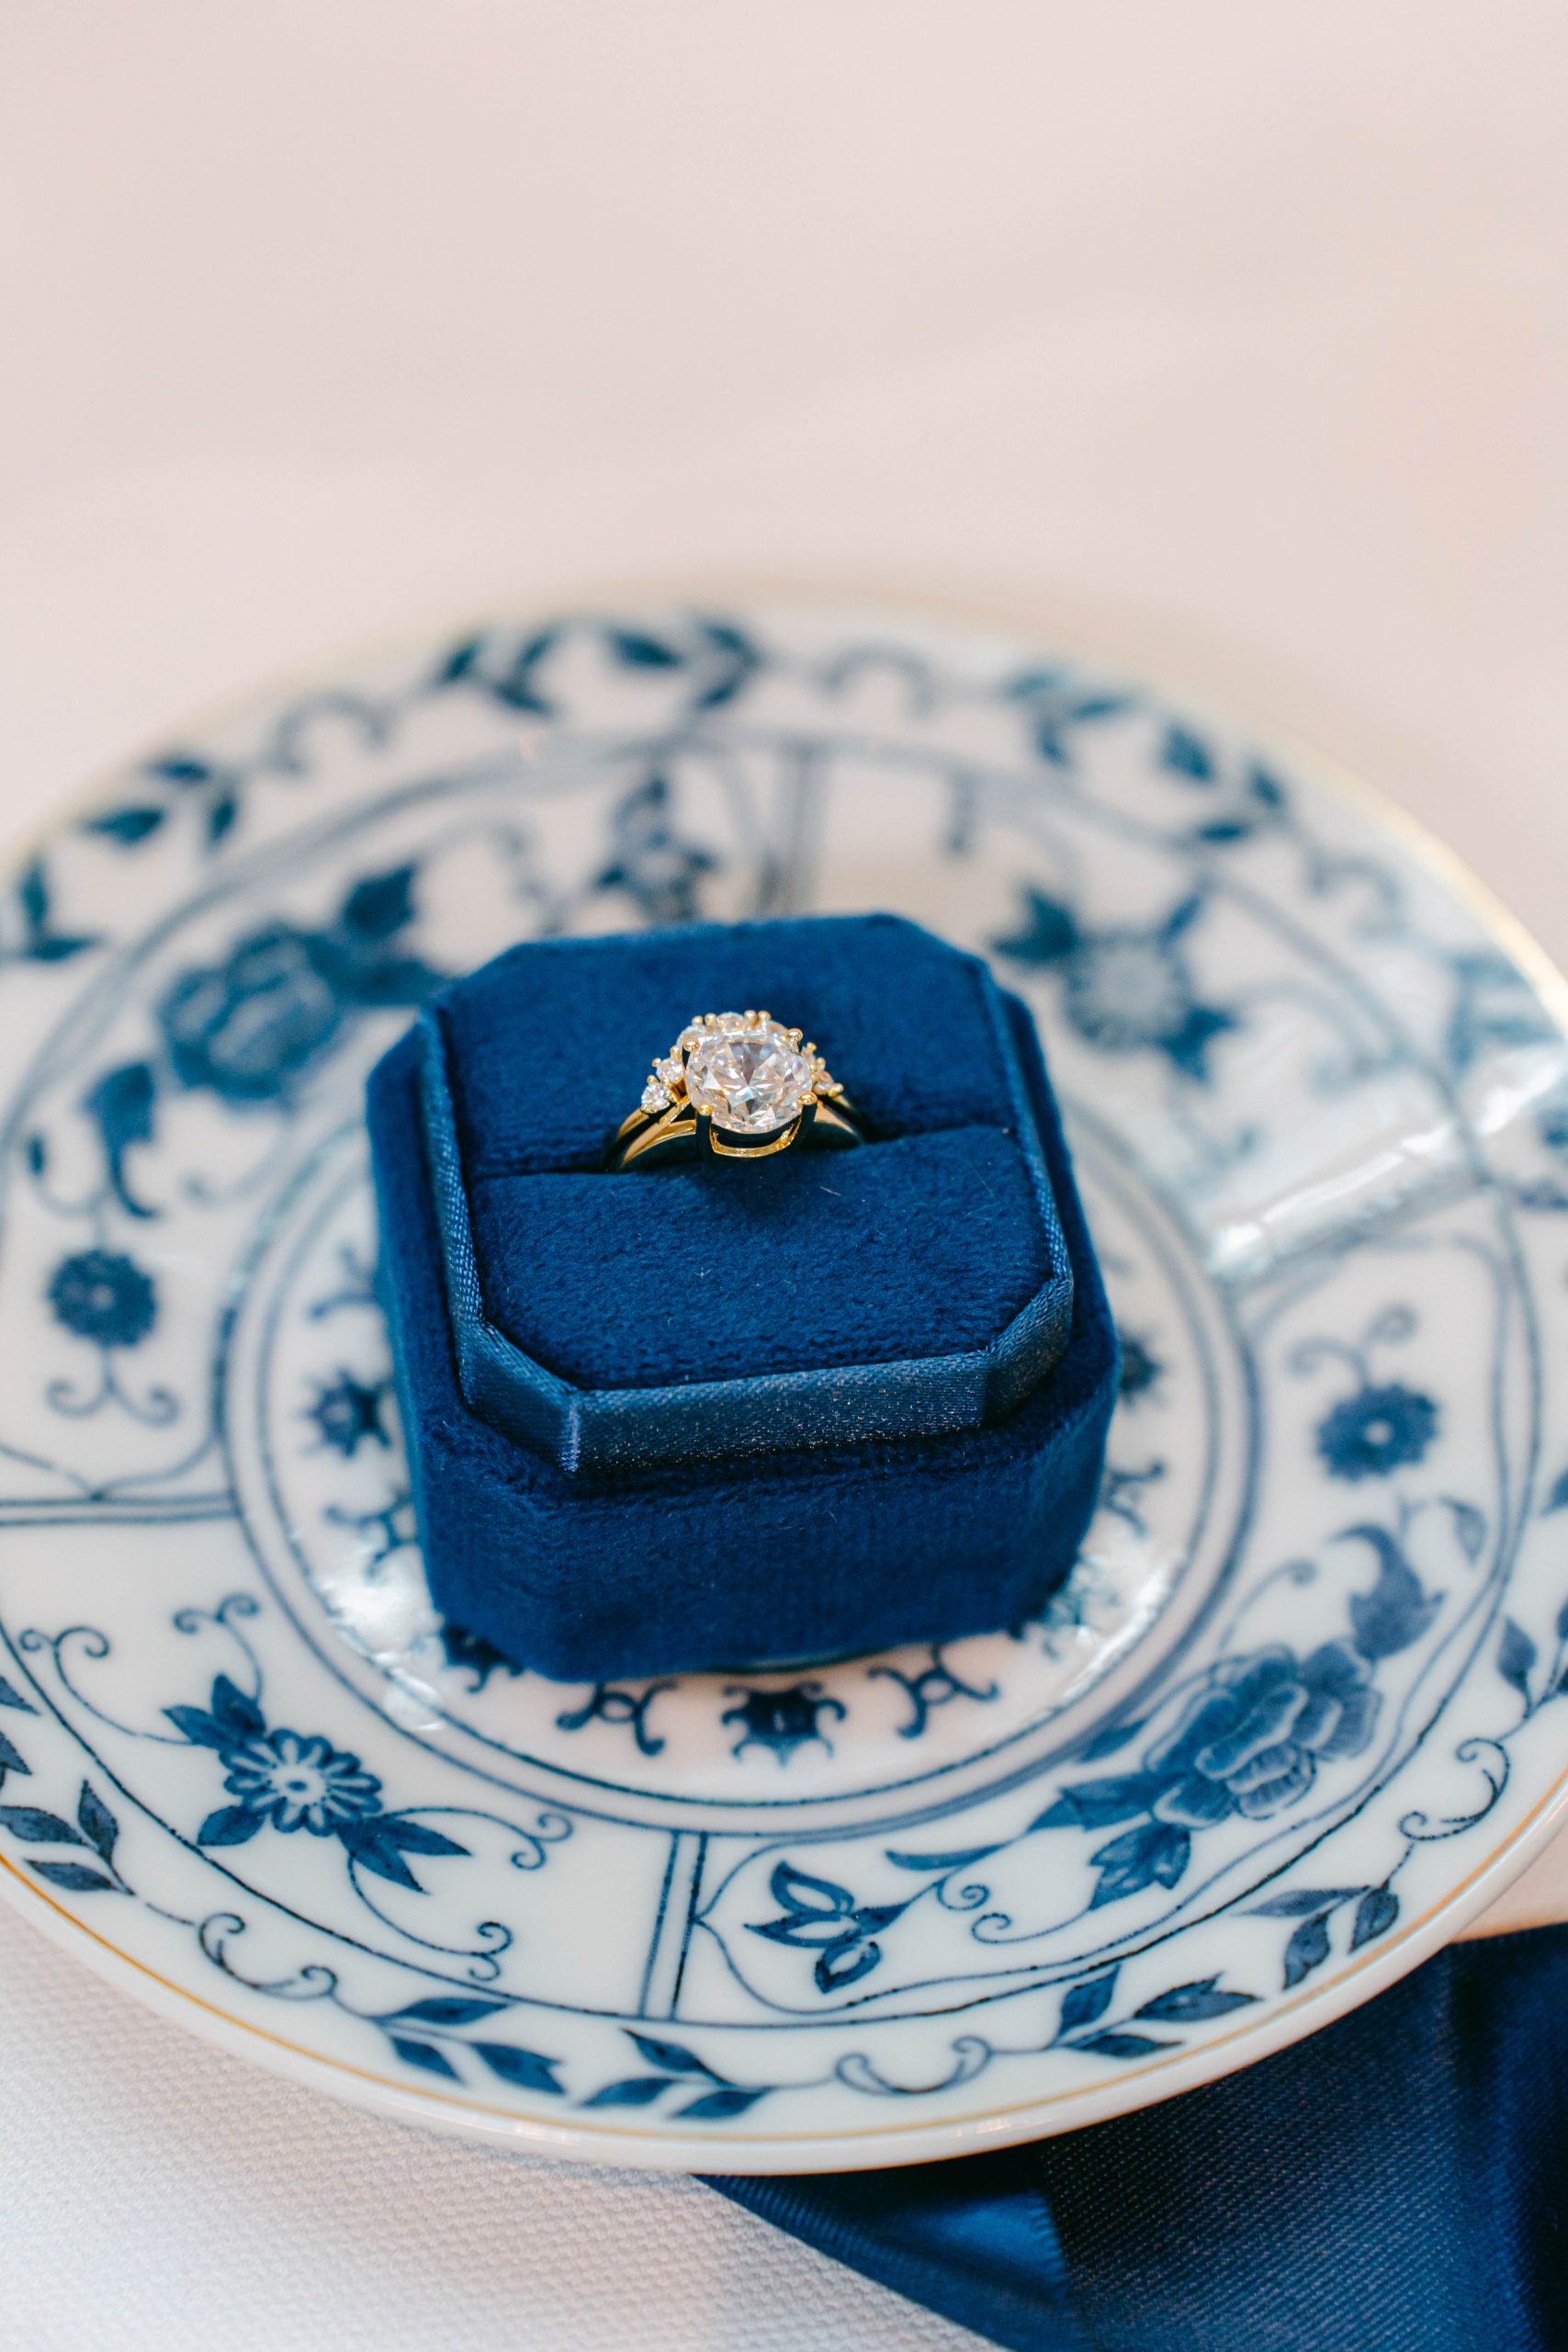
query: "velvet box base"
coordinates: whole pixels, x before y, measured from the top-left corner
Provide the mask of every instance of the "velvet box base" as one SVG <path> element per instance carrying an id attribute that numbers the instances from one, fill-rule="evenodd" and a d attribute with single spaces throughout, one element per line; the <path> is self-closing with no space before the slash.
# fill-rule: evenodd
<path id="1" fill-rule="evenodd" d="M 715 1666 L 784 1662 L 990 1630 L 1033 1615 L 1066 1572 L 1095 1502 L 1116 1378 L 1115 1339 L 1029 1014 L 986 981 L 996 1001 L 999 1058 L 1016 1090 L 1013 1113 L 1050 1194 L 1047 1249 L 1066 1253 L 1070 1309 L 1046 1376 L 1001 1419 L 930 1434 L 808 1444 L 665 1462 L 651 1467 L 568 1468 L 502 1425 L 466 1391 L 457 1337 L 466 1303 L 453 1299 L 424 1084 L 428 1039 L 405 1038 L 372 1076 L 369 1113 L 381 1228 L 381 1278 L 432 1598 L 446 1616 L 517 1661 L 565 1680 L 595 1680 Z M 588 1203 L 671 1216 L 669 1176 L 604 1177 L 568 1164 Z M 1039 1246 L 1023 1238 L 1022 1193 L 991 1254 L 1018 1260 L 1011 1289 L 1024 1302 L 1040 1283 Z M 624 1298 L 610 1272 L 602 1295 L 611 1353 L 626 1357 Z M 468 1137 L 467 1189 L 477 1159 L 490 1177 L 510 1182 L 518 1153 L 496 1162 L 483 1134 Z M 821 1166 L 892 1165 L 898 1136 Z M 871 917 L 897 965 L 900 933 L 939 947 L 910 927 Z M 752 961 L 763 933 L 810 933 L 812 925 L 750 926 Z M 655 1353 L 645 1376 L 670 1381 L 670 1363 Z M 459 1038 L 473 1078 L 473 1037 Z"/>

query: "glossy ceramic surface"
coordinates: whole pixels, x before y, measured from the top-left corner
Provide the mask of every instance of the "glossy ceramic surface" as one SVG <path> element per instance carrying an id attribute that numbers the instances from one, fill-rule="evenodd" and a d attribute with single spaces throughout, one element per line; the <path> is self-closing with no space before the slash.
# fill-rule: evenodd
<path id="1" fill-rule="evenodd" d="M 0 1159 L 0 1888 L 76 1951 L 170 2014 L 300 2078 L 416 2120 L 593 2160 L 788 2172 L 913 2160 L 1077 2126 L 1242 2065 L 1365 1996 L 1453 1932 L 1546 1834 L 1567 1768 L 1568 1055 L 1553 986 L 1426 854 L 1311 774 L 1121 678 L 950 624 L 783 602 L 502 623 L 255 702 L 168 745 L 28 859 L 5 899 Z M 1125 1370 L 1100 1513 L 1074 1575 L 1043 1622 L 959 1645 L 821 1666 L 577 1689 L 513 1671 L 428 1606 L 389 1388 L 358 1103 L 366 1071 L 434 981 L 531 933 L 865 905 L 895 907 L 986 953 L 1040 1018 L 1123 1340 Z"/>

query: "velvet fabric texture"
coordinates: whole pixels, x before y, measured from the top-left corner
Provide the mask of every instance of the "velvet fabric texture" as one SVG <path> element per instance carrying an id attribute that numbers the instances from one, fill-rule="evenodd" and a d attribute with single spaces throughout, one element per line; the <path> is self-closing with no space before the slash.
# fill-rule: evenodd
<path id="1" fill-rule="evenodd" d="M 1568 1928 L 1553 1928 L 1450 1948 L 1366 2007 L 1257 2065 L 1175 2100 L 1074 2134 L 947 2163 L 817 2178 L 716 2178 L 710 2185 L 815 2246 L 1013 2352 L 1561 2352 L 1568 2335 Z"/>
<path id="2" fill-rule="evenodd" d="M 801 920 L 527 945 L 504 956 L 437 999 L 424 1019 L 422 1099 L 462 1391 L 479 1415 L 570 1471 L 649 1468 L 750 1452 L 938 1434 L 1003 1418 L 1043 1379 L 1065 1345 L 1073 1304 L 1071 1269 L 1000 993 L 984 966 L 898 918 Z M 654 1039 L 672 1044 L 682 1001 L 720 1008 L 743 994 L 790 1006 L 865 1076 L 876 1149 L 664 1170 L 632 1192 L 600 1167 L 604 1136 L 638 1098 Z"/>
<path id="3" fill-rule="evenodd" d="M 897 918 L 869 916 L 539 944 L 513 951 L 448 990 L 373 1075 L 368 1106 L 382 1234 L 381 1272 L 431 1589 L 446 1615 L 519 1661 L 570 1680 L 814 1657 L 982 1630 L 1026 1618 L 1065 1575 L 1094 1503 L 1115 1381 L 1115 1340 L 1030 1020 L 976 963 Z M 599 1167 L 606 1133 L 637 1100 L 649 1061 L 696 1010 L 761 1001 L 816 1037 L 863 1107 L 876 1140 L 855 1152 L 792 1151 L 770 1162 L 608 1177 Z"/>

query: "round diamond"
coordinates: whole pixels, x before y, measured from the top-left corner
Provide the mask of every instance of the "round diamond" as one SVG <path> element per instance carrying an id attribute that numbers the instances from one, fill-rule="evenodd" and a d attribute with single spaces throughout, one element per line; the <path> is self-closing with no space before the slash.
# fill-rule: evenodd
<path id="1" fill-rule="evenodd" d="M 647 1112 L 661 1111 L 669 1106 L 671 1099 L 666 1088 L 655 1080 L 650 1080 L 644 1088 L 641 1099 L 642 1108 Z"/>
<path id="2" fill-rule="evenodd" d="M 692 1053 L 686 1069 L 687 1095 L 694 1106 L 711 1116 L 716 1126 L 729 1132 L 755 1135 L 784 1127 L 795 1118 L 812 1094 L 812 1066 L 775 1023 L 763 1027 L 709 1033 Z"/>

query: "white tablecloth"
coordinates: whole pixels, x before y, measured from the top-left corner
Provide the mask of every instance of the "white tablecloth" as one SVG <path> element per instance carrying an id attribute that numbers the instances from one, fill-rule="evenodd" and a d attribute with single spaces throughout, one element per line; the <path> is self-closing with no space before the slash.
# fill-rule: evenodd
<path id="1" fill-rule="evenodd" d="M 1360 769 L 1433 823 L 1566 961 L 1563 646 L 1568 545 L 1568 18 L 1555 0 L 1107 0 L 1093 9 L 1021 0 L 798 0 L 783 11 L 688 0 L 284 0 L 253 10 L 189 0 L 13 0 L 0 25 L 0 815 L 13 831 L 193 706 L 409 620 L 623 581 L 823 579 L 1001 603 L 1247 705 Z M 0 1912 L 0 2303 L 6 2352 L 469 2351 L 812 2352 L 968 2341 L 787 2242 L 692 2184 L 517 2164 L 371 2121 L 245 2069 L 140 2013 Z M 1568 1915 L 1568 1863 L 1549 1857 L 1502 1916 Z"/>

